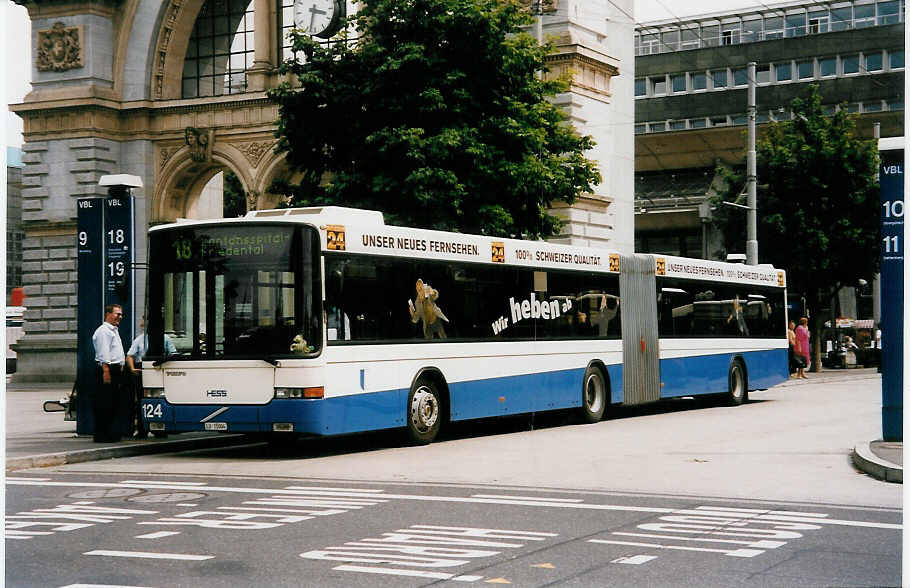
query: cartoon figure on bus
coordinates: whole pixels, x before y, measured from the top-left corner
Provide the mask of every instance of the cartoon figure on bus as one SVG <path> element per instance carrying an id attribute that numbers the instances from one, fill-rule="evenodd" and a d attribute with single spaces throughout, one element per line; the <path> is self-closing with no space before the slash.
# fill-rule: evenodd
<path id="1" fill-rule="evenodd" d="M 423 320 L 423 328 L 424 338 L 429 340 L 436 336 L 441 339 L 445 339 L 446 335 L 443 325 L 443 321 L 448 323 L 448 319 L 436 303 L 440 293 L 428 284 L 424 283 L 421 278 L 416 280 L 416 303 L 409 299 L 408 304 L 412 324 Z"/>

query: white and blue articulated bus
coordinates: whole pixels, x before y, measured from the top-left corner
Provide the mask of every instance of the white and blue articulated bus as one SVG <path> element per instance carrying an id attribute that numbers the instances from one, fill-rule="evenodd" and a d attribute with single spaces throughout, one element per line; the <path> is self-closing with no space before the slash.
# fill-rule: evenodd
<path id="1" fill-rule="evenodd" d="M 211 221 L 183 221 L 151 228 L 147 304 L 148 352 L 143 363 L 143 414 L 152 432 L 220 431 L 270 434 L 273 441 L 298 435 L 333 435 L 403 427 L 415 443 L 430 443 L 446 422 L 572 408 L 587 422 L 598 422 L 611 405 L 636 405 L 679 396 L 724 395 L 731 404 L 742 404 L 750 390 L 767 388 L 788 379 L 785 272 L 773 268 L 653 255 L 622 255 L 601 249 L 391 226 L 375 211 L 326 207 L 251 212 L 242 218 Z"/>

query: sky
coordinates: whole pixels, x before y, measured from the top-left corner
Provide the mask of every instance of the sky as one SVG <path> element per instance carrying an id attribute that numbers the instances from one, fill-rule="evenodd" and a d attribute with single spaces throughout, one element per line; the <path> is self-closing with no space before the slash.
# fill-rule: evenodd
<path id="1" fill-rule="evenodd" d="M 7 104 L 20 103 L 30 90 L 31 37 L 30 24 L 26 9 L 8 0 L 0 0 L 2 7 L 0 18 L 3 22 L 3 52 L 4 58 L 0 67 L 0 77 Z M 688 0 L 684 2 L 677 0 L 635 0 L 635 14 L 637 23 L 677 17 L 681 18 L 713 12 L 759 7 L 764 3 L 760 0 Z M 4 121 L 3 137 L 6 146 L 22 146 L 22 123 L 19 117 L 7 111 Z M 765 0 L 764 4 L 771 4 L 773 0 Z"/>

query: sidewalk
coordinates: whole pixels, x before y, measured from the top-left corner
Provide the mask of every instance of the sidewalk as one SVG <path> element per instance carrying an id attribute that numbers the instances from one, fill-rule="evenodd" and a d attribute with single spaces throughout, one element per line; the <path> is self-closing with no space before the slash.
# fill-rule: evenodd
<path id="1" fill-rule="evenodd" d="M 44 413 L 43 401 L 64 399 L 71 389 L 71 384 L 37 383 L 15 383 L 7 381 L 6 389 L 6 471 L 123 457 L 227 446 L 250 442 L 250 437 L 243 435 L 232 435 L 204 432 L 174 435 L 166 438 L 124 439 L 116 443 L 95 443 L 91 435 L 76 435 L 76 421 L 64 421 L 64 412 Z"/>
<path id="2" fill-rule="evenodd" d="M 166 438 L 125 439 L 117 443 L 94 443 L 91 435 L 76 436 L 76 422 L 63 420 L 63 413 L 43 413 L 43 401 L 65 399 L 71 388 L 71 384 L 21 383 L 7 382 L 6 410 L 6 471 L 53 466 L 87 461 L 235 445 L 252 442 L 249 436 L 202 432 L 181 434 Z M 881 480 L 902 483 L 902 442 L 885 442 L 878 439 L 856 444 L 852 456 L 855 466 L 862 471 Z M 845 370 L 826 370 L 809 374 L 810 380 L 790 380 L 780 386 L 798 386 L 810 382 L 838 378 L 867 378 L 876 374 L 874 367 Z"/>

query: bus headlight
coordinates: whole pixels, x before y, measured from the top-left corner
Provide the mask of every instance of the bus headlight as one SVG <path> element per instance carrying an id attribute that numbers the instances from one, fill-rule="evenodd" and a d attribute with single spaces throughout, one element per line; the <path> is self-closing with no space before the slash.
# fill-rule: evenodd
<path id="1" fill-rule="evenodd" d="M 324 398 L 324 387 L 294 388 L 288 387 L 274 388 L 274 398 L 279 399 Z"/>
<path id="2" fill-rule="evenodd" d="M 143 395 L 146 398 L 165 398 L 165 393 L 164 388 L 144 388 Z"/>

